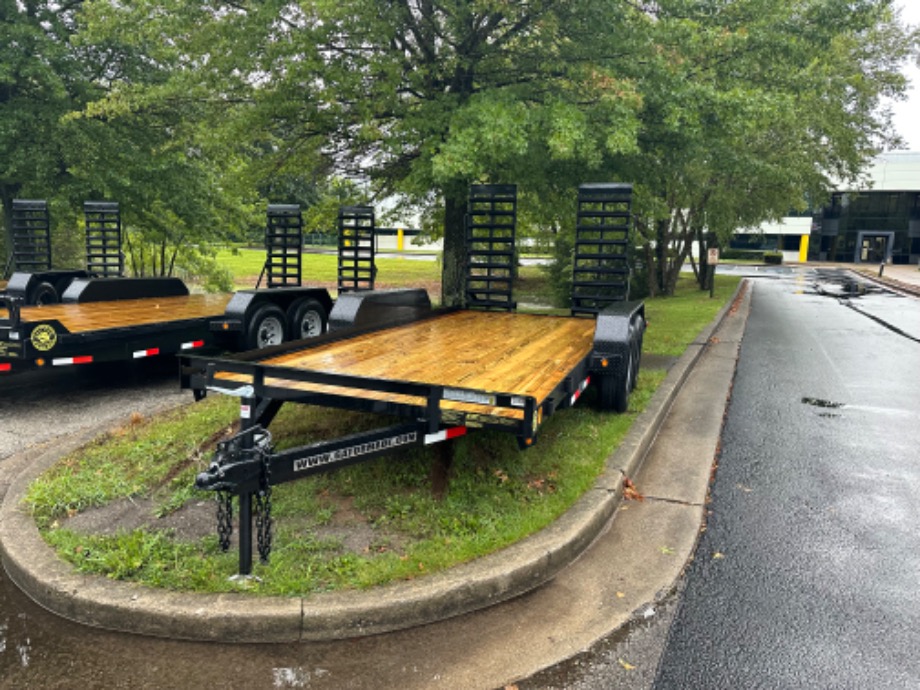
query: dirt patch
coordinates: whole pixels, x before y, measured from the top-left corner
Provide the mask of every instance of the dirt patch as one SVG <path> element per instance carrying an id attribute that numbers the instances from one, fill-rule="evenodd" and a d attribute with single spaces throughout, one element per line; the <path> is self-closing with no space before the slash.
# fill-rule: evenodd
<path id="1" fill-rule="evenodd" d="M 62 520 L 60 526 L 85 535 L 112 536 L 119 533 L 142 529 L 148 531 L 168 531 L 176 541 L 194 542 L 217 533 L 217 500 L 199 498 L 189 501 L 176 511 L 161 517 L 156 515 L 158 504 L 151 498 L 132 498 L 114 501 L 104 506 L 87 509 Z M 295 534 L 321 541 L 336 541 L 341 551 L 362 555 L 392 551 L 401 551 L 405 544 L 405 537 L 375 527 L 367 517 L 354 509 L 352 499 L 348 497 L 325 497 L 333 510 L 331 518 L 319 526 L 311 515 L 287 516 L 274 519 L 275 530 L 283 528 Z M 239 526 L 237 512 L 238 504 L 234 500 L 234 530 L 231 539 L 231 548 L 235 548 Z"/>
<path id="2" fill-rule="evenodd" d="M 178 510 L 162 517 L 156 516 L 157 504 L 152 499 L 138 498 L 117 500 L 104 506 L 89 509 L 76 514 L 64 520 L 61 526 L 83 534 L 110 536 L 120 532 L 128 532 L 138 529 L 154 531 L 165 530 L 172 531 L 176 539 L 184 541 L 194 541 L 206 536 L 216 533 L 216 501 L 196 499 L 188 502 Z"/>

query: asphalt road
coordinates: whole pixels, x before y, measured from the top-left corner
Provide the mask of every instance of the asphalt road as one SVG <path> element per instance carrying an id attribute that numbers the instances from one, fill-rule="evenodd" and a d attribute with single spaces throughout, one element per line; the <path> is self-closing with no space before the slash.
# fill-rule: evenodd
<path id="1" fill-rule="evenodd" d="M 920 677 L 920 462 L 920 300 L 866 290 L 835 271 L 818 271 L 800 279 L 756 282 L 724 433 L 707 526 L 688 575 L 654 683 L 654 688 L 918 688 Z"/>

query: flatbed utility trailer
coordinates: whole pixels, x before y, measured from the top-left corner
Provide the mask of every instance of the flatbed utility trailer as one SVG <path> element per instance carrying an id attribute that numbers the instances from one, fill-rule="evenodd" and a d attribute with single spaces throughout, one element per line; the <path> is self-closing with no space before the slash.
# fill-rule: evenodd
<path id="1" fill-rule="evenodd" d="M 264 347 L 288 340 L 318 335 L 324 331 L 333 300 L 326 289 L 296 286 L 241 291 L 220 295 L 190 294 L 186 285 L 178 278 L 129 278 L 75 277 L 69 283 L 58 304 L 28 305 L 23 298 L 10 291 L 0 295 L 0 375 L 46 367 L 61 367 L 110 361 L 125 361 L 206 349 L 237 351 Z"/>
<path id="2" fill-rule="evenodd" d="M 501 256 L 512 255 L 507 240 L 509 216 L 503 208 L 492 214 L 501 232 L 488 227 L 490 214 L 480 210 L 469 214 L 468 233 L 501 236 L 500 251 L 471 263 L 467 308 L 434 310 L 425 290 L 368 291 L 340 296 L 330 316 L 330 332 L 318 338 L 223 358 L 181 356 L 181 384 L 201 397 L 207 390 L 235 396 L 241 400 L 241 431 L 220 445 L 209 468 L 197 477 L 197 487 L 219 492 L 218 530 L 223 548 L 229 547 L 231 496 L 240 497 L 240 574 L 251 572 L 253 501 L 258 524 L 259 555 L 265 560 L 270 550 L 271 486 L 375 457 L 407 446 L 432 444 L 466 434 L 468 429 L 498 429 L 515 435 L 522 449 L 534 443 L 545 420 L 557 411 L 574 405 L 589 385 L 597 386 L 601 408 L 624 412 L 637 377 L 645 322 L 644 304 L 621 299 L 595 305 L 597 314 L 564 316 L 517 313 L 506 307 L 513 301 L 503 286 Z M 280 452 L 272 451 L 269 426 L 285 401 L 378 413 L 406 420 L 401 424 Z M 471 206 L 484 195 L 510 197 L 509 189 L 476 189 L 471 196 Z M 629 186 L 611 185 L 605 192 L 614 192 L 628 201 Z M 490 243 L 482 240 L 467 244 L 481 254 Z M 473 309 L 478 294 L 486 304 Z"/>

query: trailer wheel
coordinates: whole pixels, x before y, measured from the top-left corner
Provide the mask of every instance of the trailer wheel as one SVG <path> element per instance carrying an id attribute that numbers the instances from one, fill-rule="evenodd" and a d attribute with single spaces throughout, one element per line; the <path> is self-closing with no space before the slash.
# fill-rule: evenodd
<path id="1" fill-rule="evenodd" d="M 598 387 L 601 410 L 612 410 L 618 413 L 627 412 L 631 383 L 634 377 L 634 355 L 630 347 L 625 370 L 621 371 L 614 375 L 601 376 Z"/>
<path id="2" fill-rule="evenodd" d="M 292 339 L 301 339 L 315 337 L 324 333 L 326 328 L 327 314 L 322 305 L 314 299 L 304 298 L 293 303 L 288 309 L 289 332 Z"/>
<path id="3" fill-rule="evenodd" d="M 258 309 L 250 320 L 246 332 L 246 345 L 248 349 L 259 349 L 280 344 L 286 340 L 286 320 L 283 312 L 278 306 L 267 304 Z"/>
<path id="4" fill-rule="evenodd" d="M 39 306 L 46 305 L 55 304 L 59 302 L 59 296 L 57 291 L 52 284 L 45 282 L 41 282 L 33 289 L 30 304 Z"/>

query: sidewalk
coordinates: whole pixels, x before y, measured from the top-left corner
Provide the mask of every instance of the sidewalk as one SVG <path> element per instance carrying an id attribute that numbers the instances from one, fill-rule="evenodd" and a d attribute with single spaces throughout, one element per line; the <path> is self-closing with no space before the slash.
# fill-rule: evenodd
<path id="1" fill-rule="evenodd" d="M 901 264 L 893 264 L 885 265 L 882 272 L 882 276 L 879 276 L 879 267 L 869 267 L 863 264 L 840 265 L 845 268 L 849 268 L 855 272 L 875 282 L 881 283 L 896 290 L 920 297 L 920 269 L 916 266 Z"/>

